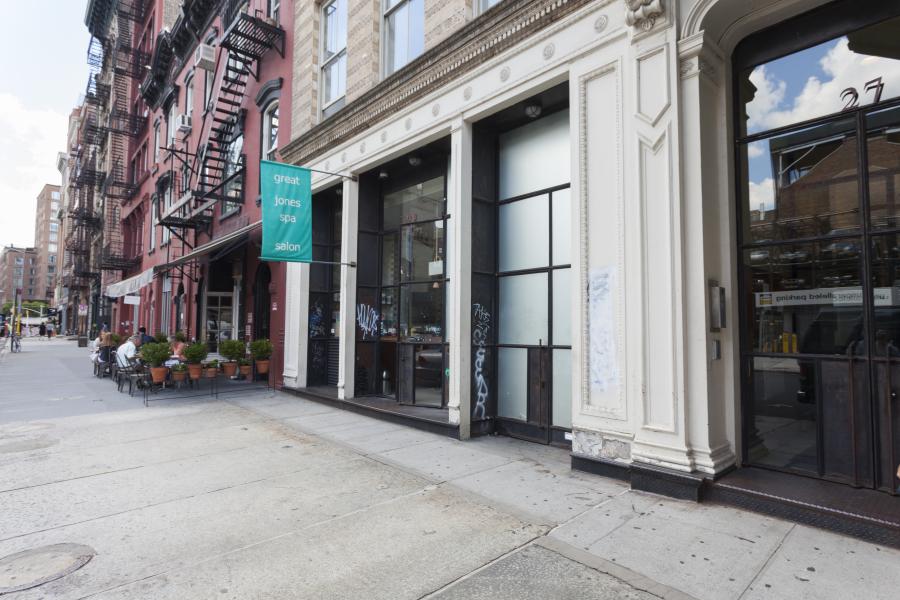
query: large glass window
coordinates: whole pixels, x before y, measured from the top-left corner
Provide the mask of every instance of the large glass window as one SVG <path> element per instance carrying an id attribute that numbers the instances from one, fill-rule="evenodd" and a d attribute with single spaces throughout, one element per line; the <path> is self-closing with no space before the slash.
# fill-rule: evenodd
<path id="1" fill-rule="evenodd" d="M 445 339 L 445 310 L 447 281 L 445 260 L 447 223 L 445 177 L 441 175 L 415 183 L 389 187 L 381 194 L 380 215 L 361 216 L 359 250 L 360 261 L 357 300 L 357 346 L 359 355 L 371 356 L 377 377 L 365 383 L 368 391 L 395 398 L 402 403 L 439 407 L 446 406 L 445 372 L 447 359 Z M 378 233 L 364 233 L 365 221 L 375 218 L 380 222 Z"/>
<path id="2" fill-rule="evenodd" d="M 392 74 L 420 55 L 424 49 L 424 0 L 384 0 L 385 4 L 383 35 L 383 60 L 385 76 Z"/>
<path id="3" fill-rule="evenodd" d="M 279 115 L 279 103 L 275 101 L 267 106 L 263 113 L 263 141 L 262 156 L 264 160 L 275 161 L 278 147 Z"/>
<path id="4" fill-rule="evenodd" d="M 347 0 L 333 0 L 322 7 L 322 36 L 321 75 L 320 79 L 322 115 L 327 118 L 343 106 L 346 88 L 347 74 L 347 57 L 346 53 L 347 39 Z"/>
<path id="5" fill-rule="evenodd" d="M 742 397 L 746 407 L 744 460 L 752 464 L 859 485 L 895 490 L 897 463 L 883 458 L 900 455 L 900 420 L 884 416 L 900 367 L 900 275 L 898 263 L 900 149 L 900 16 L 861 27 L 830 40 L 803 40 L 797 33 L 815 37 L 820 29 L 808 16 L 784 25 L 781 33 L 770 32 L 742 44 L 734 53 L 740 117 L 737 145 L 740 212 L 740 265 L 743 306 L 741 340 L 746 377 Z M 858 22 L 849 3 L 834 3 L 831 22 Z M 778 51 L 778 38 L 800 48 L 795 52 Z"/>
<path id="6" fill-rule="evenodd" d="M 327 385 L 336 387 L 338 378 L 338 359 L 340 328 L 340 310 L 341 298 L 340 291 L 341 231 L 342 208 L 340 188 L 332 188 L 313 196 L 312 233 L 313 259 L 318 262 L 310 265 L 310 278 L 308 328 L 309 345 L 308 354 L 307 385 L 312 386 Z"/>
<path id="7" fill-rule="evenodd" d="M 563 434 L 553 435 L 551 429 L 571 428 L 570 357 L 571 353 L 570 200 L 570 178 L 568 110 L 561 110 L 501 134 L 498 139 L 497 274 L 497 345 L 498 417 L 514 422 L 507 426 L 530 439 L 559 439 Z"/>
<path id="8" fill-rule="evenodd" d="M 222 215 L 227 215 L 236 212 L 242 204 L 243 198 L 244 165 L 243 144 L 244 139 L 243 132 L 237 132 L 228 146 L 228 151 L 223 175 L 222 190 L 226 199 L 221 206 Z"/>

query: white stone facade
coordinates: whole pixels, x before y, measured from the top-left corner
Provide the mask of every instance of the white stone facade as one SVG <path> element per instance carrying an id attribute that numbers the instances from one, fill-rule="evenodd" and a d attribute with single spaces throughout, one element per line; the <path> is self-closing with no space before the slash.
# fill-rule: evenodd
<path id="1" fill-rule="evenodd" d="M 434 85 L 427 94 L 303 165 L 332 173 L 360 174 L 435 139 L 450 136 L 451 152 L 447 211 L 455 223 L 447 245 L 449 286 L 446 329 L 450 350 L 450 420 L 468 438 L 471 412 L 471 355 L 458 349 L 471 347 L 470 311 L 457 308 L 470 305 L 472 125 L 488 115 L 560 83 L 568 82 L 572 204 L 571 247 L 573 273 L 569 306 L 572 322 L 572 394 L 573 454 L 622 464 L 641 463 L 688 473 L 714 474 L 740 461 L 740 415 L 735 213 L 730 52 L 748 34 L 824 3 L 818 0 L 597 0 L 568 15 L 446 85 Z M 288 265 L 285 385 L 305 388 L 308 265 Z M 354 340 L 355 272 L 342 267 L 340 397 L 351 397 L 353 388 Z M 343 261 L 355 261 L 357 183 L 343 180 Z M 725 328 L 711 332 L 708 288 L 711 280 L 725 288 Z M 334 185 L 340 178 L 314 173 L 313 192 Z M 591 306 L 591 285 L 603 286 Z M 714 343 L 722 349 L 719 358 L 712 354 Z"/>

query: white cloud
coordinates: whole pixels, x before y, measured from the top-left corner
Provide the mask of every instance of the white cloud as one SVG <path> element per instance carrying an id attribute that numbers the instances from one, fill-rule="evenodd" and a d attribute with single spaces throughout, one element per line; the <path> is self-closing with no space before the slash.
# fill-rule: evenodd
<path id="1" fill-rule="evenodd" d="M 749 78 L 757 89 L 754 100 L 747 105 L 748 127 L 752 132 L 786 125 L 841 111 L 846 103 L 841 98 L 842 91 L 849 87 L 855 87 L 859 93 L 859 105 L 870 104 L 874 98 L 873 93 L 865 91 L 865 84 L 880 76 L 884 84 L 882 99 L 900 96 L 900 61 L 880 57 L 854 53 L 849 48 L 847 38 L 842 38 L 818 61 L 827 78 L 811 76 L 807 79 L 802 90 L 792 99 L 788 98 L 789 106 L 782 106 L 785 100 L 786 82 L 776 78 L 762 66 L 755 68 Z"/>
<path id="2" fill-rule="evenodd" d="M 45 183 L 60 184 L 60 175 L 56 168 L 57 153 L 65 150 L 67 127 L 67 115 L 50 110 L 34 110 L 27 107 L 14 95 L 0 92 L 0 216 L 0 244 L 30 245 L 34 244 L 34 221 L 36 197 Z"/>
<path id="3" fill-rule="evenodd" d="M 766 211 L 775 209 L 774 182 L 772 178 L 768 177 L 758 183 L 749 182 L 749 201 L 748 208 L 751 210 L 757 210 L 762 209 Z"/>
<path id="4" fill-rule="evenodd" d="M 757 90 L 752 101 L 746 105 L 746 110 L 748 117 L 748 128 L 750 131 L 769 128 L 768 121 L 771 114 L 776 110 L 783 100 L 786 92 L 786 82 L 778 80 L 768 74 L 765 65 L 761 65 L 752 71 L 749 78 L 751 83 L 755 86 Z"/>
<path id="5" fill-rule="evenodd" d="M 748 157 L 751 159 L 757 158 L 763 155 L 765 151 L 764 145 L 766 145 L 766 142 L 756 142 L 748 144 L 747 148 Z"/>

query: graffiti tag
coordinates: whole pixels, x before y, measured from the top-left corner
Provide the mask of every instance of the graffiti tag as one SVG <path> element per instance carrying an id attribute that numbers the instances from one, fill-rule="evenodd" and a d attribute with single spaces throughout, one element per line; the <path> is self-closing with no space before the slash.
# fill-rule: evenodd
<path id="1" fill-rule="evenodd" d="M 491 315 L 482 304 L 477 303 L 473 305 L 473 341 L 477 348 L 475 353 L 474 372 L 476 399 L 473 409 L 473 418 L 482 419 L 486 417 L 486 406 L 489 395 L 489 388 L 487 380 L 484 374 L 484 368 L 486 353 L 485 347 L 487 342 L 491 321 Z"/>
<path id="2" fill-rule="evenodd" d="M 364 303 L 357 304 L 357 325 L 363 333 L 364 337 L 374 336 L 378 334 L 379 320 L 379 315 L 376 309 Z"/>

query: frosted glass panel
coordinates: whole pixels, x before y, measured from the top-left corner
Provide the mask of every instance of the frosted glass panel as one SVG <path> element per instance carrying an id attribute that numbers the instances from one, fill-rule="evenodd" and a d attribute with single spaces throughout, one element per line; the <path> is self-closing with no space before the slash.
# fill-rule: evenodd
<path id="1" fill-rule="evenodd" d="M 524 344 L 535 345 L 539 343 L 548 344 L 548 277 L 546 272 L 526 275 L 506 276 L 500 278 L 499 299 L 500 318 L 499 323 L 500 343 L 509 344 Z"/>
<path id="2" fill-rule="evenodd" d="M 549 197 L 545 194 L 499 206 L 500 227 L 499 232 L 499 271 L 509 271 L 547 266 L 549 258 L 549 242 L 547 234 L 547 225 L 549 217 Z"/>
<path id="3" fill-rule="evenodd" d="M 572 236 L 570 229 L 571 224 L 570 213 L 571 208 L 570 197 L 570 189 L 558 190 L 552 194 L 552 218 L 553 254 L 552 259 L 554 265 L 571 264 L 570 253 Z"/>
<path id="4" fill-rule="evenodd" d="M 571 350 L 554 350 L 552 360 L 553 365 L 552 372 L 553 383 L 552 388 L 552 424 L 556 426 L 571 429 L 571 418 L 572 414 L 571 405 Z"/>
<path id="5" fill-rule="evenodd" d="M 498 368 L 499 372 L 498 385 L 499 400 L 498 405 L 498 413 L 500 417 L 519 419 L 524 421 L 527 417 L 527 350 L 520 348 L 499 348 L 498 353 Z"/>
<path id="6" fill-rule="evenodd" d="M 570 277 L 571 269 L 553 270 L 553 345 L 571 345 L 571 319 L 570 300 L 571 296 L 570 283 Z"/>
<path id="7" fill-rule="evenodd" d="M 570 182 L 568 108 L 503 134 L 499 138 L 499 191 L 501 200 L 534 192 Z"/>

